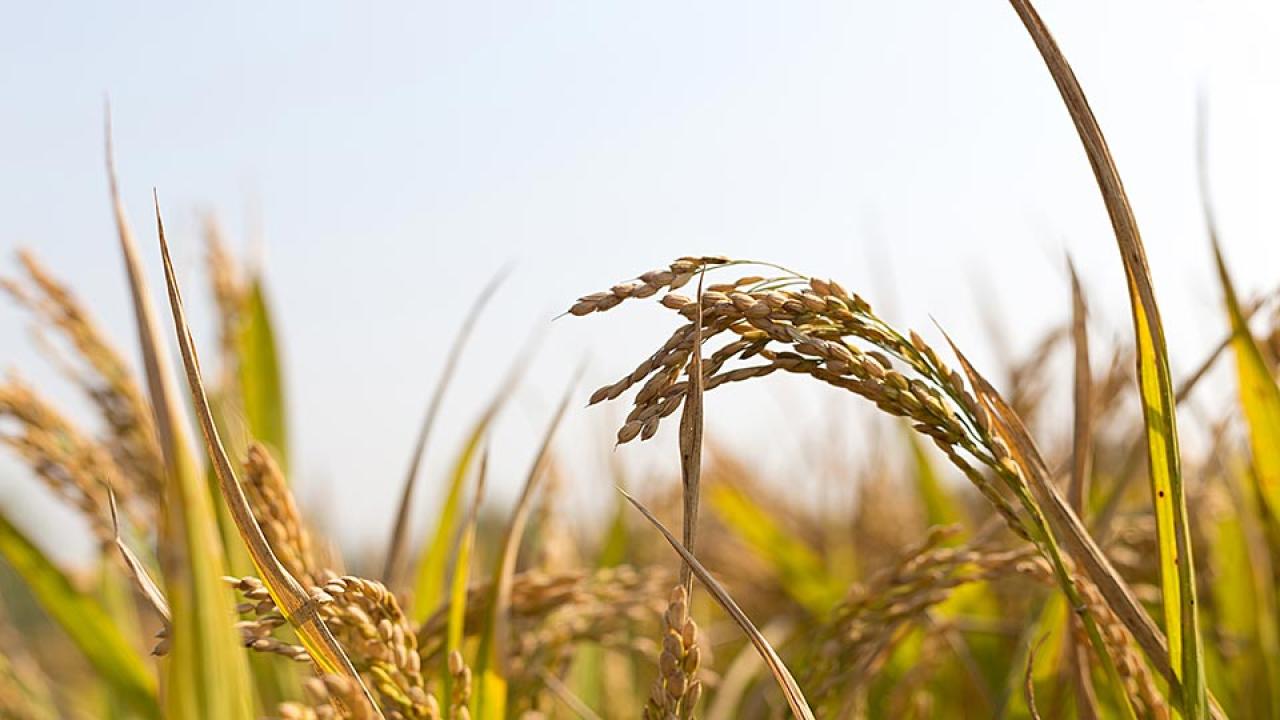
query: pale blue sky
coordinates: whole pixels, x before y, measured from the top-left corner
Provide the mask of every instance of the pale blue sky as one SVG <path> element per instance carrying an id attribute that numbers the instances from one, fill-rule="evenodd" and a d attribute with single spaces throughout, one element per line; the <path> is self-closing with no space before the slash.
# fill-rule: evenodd
<path id="1" fill-rule="evenodd" d="M 347 540 L 382 540 L 416 423 L 460 311 L 499 264 L 515 260 L 515 272 L 480 328 L 433 450 L 440 461 L 528 333 L 546 333 L 543 352 L 495 437 L 498 487 L 515 485 L 553 398 L 581 356 L 591 354 L 591 386 L 625 373 L 667 335 L 670 319 L 652 308 L 621 308 L 605 317 L 547 322 L 576 297 L 693 252 L 769 259 L 858 288 L 900 323 L 932 332 L 932 315 L 981 361 L 992 362 L 975 295 L 996 307 L 1023 346 L 1066 312 L 1063 252 L 1075 255 L 1099 315 L 1099 340 L 1129 332 L 1119 260 L 1089 169 L 1051 81 L 1012 10 L 999 0 L 872 3 L 505 2 L 361 4 L 233 2 L 198 8 L 135 3 L 11 3 L 0 11 L 0 245 L 9 272 L 13 248 L 29 246 L 76 287 L 130 351 L 132 328 L 106 200 L 101 135 L 103 97 L 111 96 L 121 177 L 139 234 L 153 238 L 149 191 L 158 187 L 189 298 L 203 295 L 199 214 L 214 209 L 237 239 L 260 235 L 287 356 L 299 485 L 312 502 L 324 497 Z M 1280 23 L 1273 2 L 1042 2 L 1040 8 L 1076 69 L 1112 145 L 1146 237 L 1177 366 L 1191 367 L 1222 329 L 1197 201 L 1193 158 L 1196 92 L 1208 92 L 1215 189 L 1231 263 L 1245 289 L 1277 284 L 1280 180 Z M 756 441 L 830 411 L 829 397 L 792 384 L 724 391 L 709 403 L 711 430 L 771 461 Z M 25 339 L 22 315 L 0 309 L 0 365 L 45 383 L 55 380 Z M 564 434 L 573 457 L 602 458 L 617 410 L 576 410 Z M 623 460 L 644 467 L 675 467 L 668 437 L 656 444 L 618 451 Z M 608 484 L 585 459 L 576 479 L 586 505 L 609 495 Z M 28 480 L 0 461 L 0 498 L 29 501 Z M 208 346 L 213 330 L 202 314 L 196 336 Z"/>

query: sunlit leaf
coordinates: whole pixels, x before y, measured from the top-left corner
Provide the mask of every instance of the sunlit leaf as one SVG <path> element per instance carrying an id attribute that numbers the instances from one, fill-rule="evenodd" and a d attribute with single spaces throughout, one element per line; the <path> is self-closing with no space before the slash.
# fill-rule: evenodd
<path id="1" fill-rule="evenodd" d="M 1073 71 L 1029 0 L 1010 0 L 1031 35 L 1054 80 L 1077 129 L 1111 220 L 1127 278 L 1138 357 L 1138 377 L 1145 418 L 1152 500 L 1156 517 L 1165 629 L 1168 636 L 1170 664 L 1181 683 L 1181 708 L 1188 718 L 1199 720 L 1209 713 L 1196 599 L 1195 572 L 1176 427 L 1176 408 L 1163 327 L 1138 226 L 1104 136 Z"/>

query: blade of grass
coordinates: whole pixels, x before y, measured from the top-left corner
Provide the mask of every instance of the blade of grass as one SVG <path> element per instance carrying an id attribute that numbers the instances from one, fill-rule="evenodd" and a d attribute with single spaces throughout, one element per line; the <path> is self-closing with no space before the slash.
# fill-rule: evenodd
<path id="1" fill-rule="evenodd" d="M 971 364 L 966 357 L 948 337 L 948 341 L 967 376 L 979 401 L 991 417 L 994 432 L 1001 439 L 1026 475 L 1026 479 L 1036 494 L 1044 497 L 1046 514 L 1063 532 L 1079 562 L 1102 592 L 1113 609 L 1120 614 L 1128 605 L 1140 610 L 1134 614 L 1146 620 L 1139 620 L 1138 625 L 1149 625 L 1152 631 L 1134 631 L 1135 636 L 1159 638 L 1155 655 L 1167 657 L 1163 637 L 1133 596 L 1132 591 L 1110 564 L 1106 557 L 1082 528 L 1081 523 L 1050 479 L 1050 474 L 1031 436 L 1012 409 L 994 387 Z M 1107 587 L 1115 588 L 1116 597 L 1127 597 L 1127 601 L 1119 602 L 1107 595 Z M 1100 567 L 1101 583 L 1094 575 L 1095 567 Z"/>
<path id="2" fill-rule="evenodd" d="M 444 599 L 445 576 L 461 505 L 465 481 L 486 434 L 518 383 L 536 347 L 532 339 L 519 354 L 493 397 L 469 432 L 452 464 L 447 492 L 437 517 L 434 534 L 418 561 L 411 600 L 410 615 L 420 623 L 437 610 Z"/>
<path id="3" fill-rule="evenodd" d="M 48 616 L 58 624 L 88 661 L 95 672 L 108 686 L 111 693 L 125 702 L 143 718 L 160 718 L 155 681 L 131 644 L 120 632 L 109 615 L 93 597 L 75 588 L 67 577 L 4 514 L 0 512 L 0 554 L 17 573 Z"/>
<path id="4" fill-rule="evenodd" d="M 660 532 L 717 602 L 743 631 L 764 661 L 777 681 L 794 716 L 803 720 L 813 720 L 815 716 L 794 677 L 765 637 L 754 625 L 723 587 L 685 546 L 679 542 L 643 504 L 619 488 L 619 492 Z"/>
<path id="5" fill-rule="evenodd" d="M 311 670 L 295 663 L 281 663 L 275 658 L 262 653 L 249 653 L 249 669 L 258 697 L 260 710 L 274 707 L 301 693 L 300 677 Z M 210 397 L 211 407 L 219 434 L 230 457 L 238 459 L 247 457 L 249 443 L 255 435 L 247 428 L 247 419 L 241 409 L 240 382 L 234 382 L 227 388 L 214 389 Z M 216 500 L 220 495 L 216 471 L 211 463 L 205 468 L 204 479 L 210 493 L 215 499 L 216 521 L 226 558 L 229 575 L 237 577 L 255 574 L 255 569 L 227 506 Z M 240 364 L 233 361 L 232 368 Z"/>
<path id="6" fill-rule="evenodd" d="M 220 438 L 212 414 L 187 321 L 161 218 L 157 199 L 156 205 L 158 236 L 175 331 L 177 335 L 194 407 L 217 478 L 222 497 L 231 514 L 256 570 L 280 612 L 291 624 L 316 665 L 326 673 L 347 676 L 357 684 L 376 716 L 382 717 L 381 711 L 343 650 L 317 613 L 317 604 L 275 556 L 254 516 Z"/>
<path id="7" fill-rule="evenodd" d="M 492 405 L 495 412 L 486 411 L 473 426 L 453 464 L 448 491 L 443 505 L 437 517 L 437 526 L 433 537 L 418 564 L 412 601 L 411 614 L 420 622 L 436 611 L 444 597 L 444 591 L 450 546 L 461 505 L 466 479 L 497 409 Z"/>
<path id="8" fill-rule="evenodd" d="M 234 624 L 234 602 L 222 579 L 226 567 L 211 497 L 194 455 L 167 350 L 159 330 L 131 226 L 127 219 L 116 176 L 109 109 L 105 128 L 108 181 L 119 241 L 128 278 L 151 406 L 165 464 L 166 490 L 160 521 L 160 562 L 172 614 L 172 646 L 164 667 L 166 716 L 240 719 L 251 715 L 254 698 L 244 651 Z"/>
<path id="9" fill-rule="evenodd" d="M 181 447 L 189 450 L 191 444 L 182 421 L 183 413 L 169 357 L 150 297 L 136 243 L 119 190 L 114 158 L 110 113 L 108 108 L 106 114 L 106 158 L 109 187 L 118 237 L 128 279 L 140 346 L 150 398 L 162 449 L 169 469 L 177 467 L 176 455 Z"/>
<path id="10" fill-rule="evenodd" d="M 1199 124 L 1198 165 L 1202 206 L 1231 330 L 1231 345 L 1235 358 L 1239 399 L 1248 430 L 1253 473 L 1230 472 L 1228 482 L 1237 512 L 1235 517 L 1222 521 L 1223 530 L 1234 530 L 1241 553 L 1247 559 L 1242 568 L 1224 566 L 1222 584 L 1231 584 L 1230 594 L 1242 593 L 1251 599 L 1253 613 L 1224 613 L 1224 624 L 1242 630 L 1257 648 L 1264 681 L 1252 683 L 1267 689 L 1266 701 L 1275 712 L 1280 701 L 1280 675 L 1275 671 L 1280 663 L 1280 644 L 1275 615 L 1275 589 L 1270 580 L 1271 557 L 1261 528 L 1267 517 L 1280 518 L 1280 390 L 1251 332 L 1223 256 L 1208 180 L 1206 129 L 1202 110 Z M 1253 479 L 1253 488 L 1237 487 L 1236 477 Z M 1261 512 L 1256 497 L 1268 512 Z"/>
<path id="11" fill-rule="evenodd" d="M 137 604 L 133 587 L 128 578 L 118 572 L 113 558 L 104 553 L 100 557 L 90 593 L 95 602 L 104 610 L 112 624 L 120 635 L 134 641 L 133 649 L 139 648 L 135 639 L 142 637 Z M 135 715 L 122 698 L 113 697 L 110 692 L 101 692 L 102 698 L 100 704 L 104 720 L 131 720 Z M 95 683 L 102 690 L 106 690 L 102 683 Z"/>
<path id="12" fill-rule="evenodd" d="M 474 671 L 479 680 L 479 686 L 473 700 L 472 715 L 479 720 L 502 720 L 506 718 L 510 653 L 510 611 L 511 595 L 518 552 L 533 505 L 533 499 L 543 477 L 553 438 L 566 412 L 570 398 L 584 370 L 579 367 L 565 391 L 544 436 L 507 526 L 493 575 L 489 613 L 481 632 Z"/>
<path id="13" fill-rule="evenodd" d="M 1165 623 L 1169 639 L 1170 663 L 1182 684 L 1182 709 L 1188 718 L 1198 720 L 1206 715 L 1207 702 L 1203 652 L 1196 602 L 1195 565 L 1191 545 L 1176 426 L 1174 395 L 1163 329 L 1141 237 L 1123 185 L 1099 125 L 1074 74 L 1042 20 L 1028 0 L 1010 0 L 1033 39 L 1060 92 L 1081 138 L 1111 220 L 1127 276 L 1138 355 L 1138 375 L 1146 424 L 1152 499 L 1156 513 Z"/>
<path id="14" fill-rule="evenodd" d="M 423 457 L 447 388 L 452 380 L 464 347 L 472 332 L 481 313 L 508 274 L 509 268 L 503 267 L 488 283 L 473 302 L 452 344 L 443 370 L 434 389 L 416 439 L 409 466 L 403 483 L 401 496 L 388 545 L 382 576 L 385 584 L 392 589 L 400 587 L 408 536 L 408 521 Z"/>
<path id="15" fill-rule="evenodd" d="M 462 652 L 465 632 L 465 622 L 471 561 L 475 541 L 479 511 L 486 487 L 489 452 L 487 447 L 482 455 L 474 495 L 462 528 L 455 557 L 451 587 L 445 651 L 443 658 L 442 682 L 446 707 L 453 707 L 453 675 L 448 666 L 448 658 L 454 650 Z"/>
<path id="16" fill-rule="evenodd" d="M 1142 460 L 1142 450 L 1145 444 L 1140 437 L 1125 455 L 1125 461 L 1116 477 L 1117 481 L 1101 503 L 1098 511 L 1092 519 L 1091 528 L 1104 545 L 1113 529 L 1111 524 L 1128 487 L 1130 480 L 1136 472 Z M 1174 399 L 1176 407 L 1181 407 L 1226 350 L 1230 348 L 1234 333 L 1228 332 L 1219 343 L 1201 362 L 1194 371 L 1185 377 L 1177 386 Z M 1265 306 L 1265 299 L 1257 299 L 1244 308 L 1244 317 L 1247 322 Z"/>
<path id="17" fill-rule="evenodd" d="M 1280 697 L 1280 638 L 1277 634 L 1276 598 L 1272 572 L 1272 558 L 1266 542 L 1258 499 L 1249 485 L 1253 481 L 1248 470 L 1224 468 L 1224 479 L 1234 512 L 1221 514 L 1210 550 L 1218 571 L 1212 586 L 1217 610 L 1217 627 L 1228 636 L 1237 638 L 1240 645 L 1225 662 L 1222 674 L 1235 691 L 1234 710 L 1256 710 L 1259 717 L 1270 717 L 1263 708 L 1275 710 Z"/>

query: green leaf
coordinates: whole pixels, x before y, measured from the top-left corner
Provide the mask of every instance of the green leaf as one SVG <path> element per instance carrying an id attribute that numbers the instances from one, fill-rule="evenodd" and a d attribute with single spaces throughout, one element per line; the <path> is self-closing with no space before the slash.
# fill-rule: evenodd
<path id="1" fill-rule="evenodd" d="M 250 435 L 269 447 L 287 477 L 289 459 L 285 400 L 278 348 L 272 317 L 262 281 L 256 277 L 251 283 L 245 302 L 244 312 L 237 339 L 239 383 L 242 404 Z"/>
<path id="2" fill-rule="evenodd" d="M 183 449 L 178 464 L 169 474 L 168 500 L 161 523 L 163 580 L 173 619 L 170 630 L 172 644 L 166 666 L 165 717 L 199 717 L 231 720 L 252 717 L 254 699 L 246 655 L 235 627 L 234 597 L 222 578 L 226 567 L 214 506 L 206 484 L 190 455 Z"/>
<path id="3" fill-rule="evenodd" d="M 408 547 L 409 523 L 423 459 L 446 392 L 452 381 L 462 355 L 463 350 L 482 312 L 507 274 L 505 267 L 484 287 L 474 301 L 455 337 L 446 359 L 445 364 L 430 398 L 425 416 L 418 432 L 407 473 L 404 479 L 385 558 L 382 579 L 389 589 L 398 592 L 401 588 L 404 556 Z"/>
<path id="4" fill-rule="evenodd" d="M 0 553 L 23 580 L 44 611 L 62 628 L 102 680 L 108 684 L 112 694 L 133 709 L 138 715 L 149 718 L 160 718 L 156 694 L 156 682 L 132 644 L 123 636 L 107 611 L 94 597 L 75 588 L 65 574 L 4 515 L 0 512 Z"/>

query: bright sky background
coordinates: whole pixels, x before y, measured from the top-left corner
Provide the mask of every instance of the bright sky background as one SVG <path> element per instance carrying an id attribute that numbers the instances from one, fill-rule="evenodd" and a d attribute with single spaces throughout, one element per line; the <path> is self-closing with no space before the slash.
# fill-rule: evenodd
<path id="1" fill-rule="evenodd" d="M 149 192 L 158 187 L 188 298 L 207 298 L 198 220 L 214 210 L 245 252 L 259 238 L 288 362 L 295 467 L 304 500 L 324 510 L 349 542 L 383 541 L 416 426 L 462 310 L 499 265 L 514 260 L 516 269 L 478 330 L 432 450 L 429 482 L 527 335 L 543 334 L 543 350 L 495 435 L 494 482 L 510 497 L 557 395 L 580 358 L 590 354 L 590 387 L 620 377 L 664 339 L 673 324 L 664 310 L 626 305 L 602 317 L 548 321 L 576 298 L 686 254 L 712 253 L 769 260 L 838 279 L 865 294 L 896 322 L 935 337 L 933 316 L 981 363 L 996 364 L 979 308 L 990 305 L 1023 348 L 1068 311 L 1063 253 L 1074 255 L 1097 313 L 1099 342 L 1130 333 L 1120 262 L 1088 165 L 1051 81 L 1014 12 L 1002 1 L 844 2 L 670 2 L 266 3 L 231 2 L 199 7 L 140 3 L 10 3 L 0 14 L 0 269 L 13 272 L 12 250 L 30 246 L 84 297 L 121 345 L 133 351 L 133 326 L 107 202 L 102 150 L 102 98 L 112 98 L 121 178 L 139 235 L 154 238 Z M 1230 262 L 1242 289 L 1260 290 L 1280 283 L 1280 12 L 1271 0 L 1130 2 L 1041 0 L 1040 9 L 1073 64 L 1109 139 L 1145 236 L 1177 368 L 1189 369 L 1224 331 L 1195 188 L 1196 96 L 1207 96 L 1214 191 Z M 778 469 L 806 428 L 831 414 L 832 398 L 796 383 L 718 391 L 707 404 L 711 432 Z M 592 507 L 613 492 L 600 464 L 621 408 L 584 410 L 577 401 L 560 445 L 579 462 L 570 502 Z M 0 368 L 14 368 L 76 407 L 28 340 L 22 314 L 0 306 Z M 618 450 L 619 460 L 674 473 L 674 422 L 657 443 Z M 0 501 L 44 509 L 49 503 L 11 462 L 0 461 Z M 195 334 L 207 349 L 214 339 L 210 317 L 202 311 Z M 147 244 L 154 283 L 160 280 L 153 244 Z M 436 486 L 427 483 L 421 513 L 428 512 Z"/>

